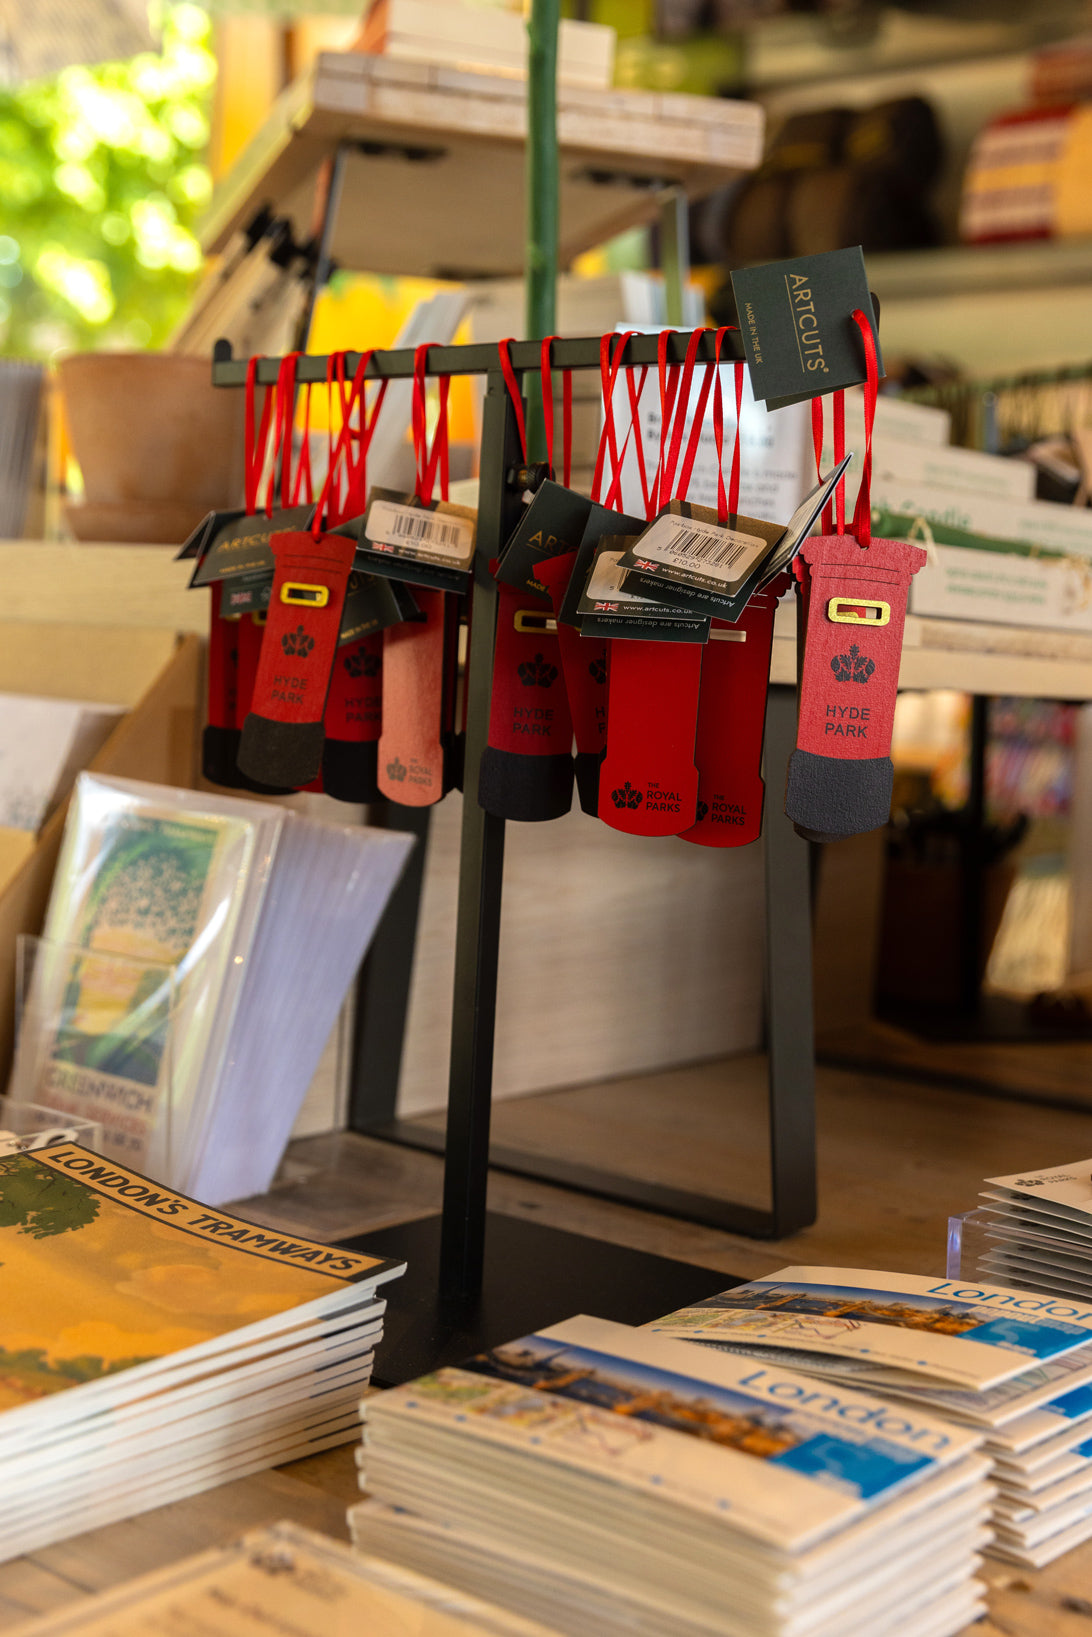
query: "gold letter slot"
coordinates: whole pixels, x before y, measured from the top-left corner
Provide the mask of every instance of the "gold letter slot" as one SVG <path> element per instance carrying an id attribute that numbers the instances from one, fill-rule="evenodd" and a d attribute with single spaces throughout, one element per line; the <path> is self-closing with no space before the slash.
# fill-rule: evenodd
<path id="1" fill-rule="evenodd" d="M 325 607 L 329 600 L 329 592 L 326 586 L 293 582 L 286 582 L 281 589 L 280 595 L 282 603 L 308 606 L 318 608 Z"/>
<path id="2" fill-rule="evenodd" d="M 884 601 L 843 596 L 831 598 L 828 604 L 828 617 L 832 622 L 856 625 L 869 624 L 875 626 L 884 626 L 890 621 L 890 605 Z"/>

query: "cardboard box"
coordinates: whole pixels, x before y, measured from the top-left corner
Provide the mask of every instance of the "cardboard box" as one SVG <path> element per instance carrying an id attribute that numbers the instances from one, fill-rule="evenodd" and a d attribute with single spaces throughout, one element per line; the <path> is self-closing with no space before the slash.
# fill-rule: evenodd
<path id="1" fill-rule="evenodd" d="M 198 767 L 198 714 L 203 663 L 200 639 L 162 630 L 5 622 L 0 650 L 0 691 L 118 703 L 129 708 L 89 766 L 97 772 L 190 788 L 195 786 Z M 38 837 L 22 840 L 8 857 L 0 852 L 0 1083 L 7 1083 L 14 1040 L 16 942 L 19 934 L 41 931 L 67 811 L 67 801 L 52 814 Z"/>

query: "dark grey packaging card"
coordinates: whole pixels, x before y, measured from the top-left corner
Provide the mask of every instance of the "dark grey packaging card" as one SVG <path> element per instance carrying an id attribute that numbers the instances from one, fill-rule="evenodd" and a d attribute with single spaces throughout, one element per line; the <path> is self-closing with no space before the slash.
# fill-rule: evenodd
<path id="1" fill-rule="evenodd" d="M 851 314 L 858 309 L 868 316 L 876 344 L 879 376 L 884 374 L 874 311 L 861 248 L 854 248 L 803 256 L 730 273 L 754 396 L 773 408 L 862 383 L 866 377 L 863 339 Z"/>
<path id="2" fill-rule="evenodd" d="M 592 505 L 588 498 L 551 480 L 545 480 L 536 491 L 529 505 L 510 536 L 502 554 L 496 575 L 498 581 L 543 597 L 545 589 L 535 580 L 534 571 L 538 561 L 578 551 Z"/>
<path id="3" fill-rule="evenodd" d="M 627 583 L 628 577 L 619 562 L 628 537 L 607 535 L 595 544 L 589 573 L 579 595 L 577 610 L 582 635 L 649 640 L 707 642 L 710 628 L 709 618 L 689 613 L 640 594 Z"/>
<path id="4" fill-rule="evenodd" d="M 202 557 L 213 537 L 226 524 L 246 515 L 242 507 L 231 510 L 207 513 L 187 538 L 178 552 L 176 560 L 190 560 Z"/>
<path id="5" fill-rule="evenodd" d="M 338 640 L 340 645 L 359 640 L 401 622 L 403 617 L 394 590 L 394 582 L 354 570 L 350 572 Z"/>
<path id="6" fill-rule="evenodd" d="M 638 536 L 645 530 L 646 523 L 642 520 L 592 502 L 578 549 L 576 562 L 558 616 L 562 623 L 581 629 L 582 621 L 577 612 L 577 606 L 591 569 L 597 543 L 605 536 Z"/>
<path id="7" fill-rule="evenodd" d="M 229 519 L 214 533 L 206 536 L 205 546 L 190 582 L 191 586 L 211 584 L 216 581 L 233 579 L 252 580 L 264 575 L 272 578 L 275 566 L 270 541 L 275 533 L 304 530 L 311 525 L 314 509 L 311 504 L 273 511 L 271 518 L 265 514 L 226 513 L 220 515 Z"/>
<path id="8" fill-rule="evenodd" d="M 713 509 L 673 499 L 624 553 L 622 567 L 637 571 L 649 580 L 662 579 L 683 588 L 705 591 L 724 604 L 748 577 L 754 567 L 762 563 L 783 534 L 782 525 L 738 515 L 721 525 Z M 715 599 L 706 611 L 717 612 L 719 608 Z"/>
<path id="9" fill-rule="evenodd" d="M 251 579 L 233 578 L 223 583 L 221 610 L 224 615 L 240 615 L 250 613 L 261 613 L 267 610 L 271 599 L 272 585 L 272 575 L 267 574 Z"/>
<path id="10" fill-rule="evenodd" d="M 436 532 L 439 537 L 445 527 L 444 519 L 437 517 L 437 501 L 425 508 L 413 495 L 377 487 L 370 492 L 365 513 L 346 520 L 331 532 L 355 539 L 354 568 L 362 573 L 425 588 L 464 593 L 468 583 L 467 559 L 473 557 L 473 525 L 469 530 L 469 539 L 465 538 L 464 519 L 474 516 L 464 508 L 449 508 L 459 515 L 451 520 L 452 532 L 459 535 L 453 553 L 429 550 L 429 532 Z M 369 532 L 369 522 L 376 505 L 420 527 L 421 543 L 399 544 L 387 537 L 387 529 L 376 530 L 380 538 L 372 538 Z M 446 555 L 451 561 L 450 567 L 443 560 Z"/>

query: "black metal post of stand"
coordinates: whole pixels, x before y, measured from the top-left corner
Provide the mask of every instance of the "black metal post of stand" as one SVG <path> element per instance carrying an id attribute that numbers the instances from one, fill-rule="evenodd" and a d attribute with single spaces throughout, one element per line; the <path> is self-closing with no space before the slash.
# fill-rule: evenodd
<path id="1" fill-rule="evenodd" d="M 443 1214 L 353 1239 L 353 1247 L 406 1258 L 411 1268 L 389 1312 L 380 1373 L 385 1382 L 401 1381 L 479 1349 L 582 1311 L 638 1323 L 731 1284 L 724 1274 L 610 1245 L 508 1216 L 486 1215 L 489 1164 L 755 1237 L 780 1237 L 812 1223 L 816 1207 L 808 850 L 779 810 L 778 789 L 793 737 L 793 690 L 772 689 L 767 720 L 766 754 L 771 788 L 765 839 L 767 898 L 767 1026 L 770 1061 L 771 1208 L 767 1210 L 647 1183 L 548 1157 L 490 1148 L 489 1137 L 505 824 L 482 810 L 476 800 L 478 767 L 488 732 L 497 596 L 488 568 L 518 517 L 520 498 L 508 475 L 520 462 L 515 418 L 493 345 L 431 348 L 427 373 L 487 375 L 483 427 L 479 516 L 467 677 L 467 727 L 455 961 L 454 1008 L 446 1137 L 390 1115 L 405 1015 L 384 1013 L 382 994 L 369 986 L 356 1044 L 357 1068 L 380 1067 L 381 1101 L 369 1100 L 367 1084 L 354 1089 L 354 1130 L 445 1153 Z M 555 342 L 553 363 L 561 370 L 599 367 L 597 337 Z M 413 350 L 373 353 L 368 377 L 412 377 Z M 217 386 L 242 386 L 247 366 L 219 343 L 212 373 Z M 651 334 L 627 342 L 626 364 L 655 365 L 657 338 Z M 510 361 L 519 376 L 538 369 L 538 342 L 513 344 Z M 297 383 L 326 380 L 326 358 L 310 355 L 298 360 Z M 259 384 L 273 384 L 280 361 L 271 358 L 258 365 Z M 682 363 L 688 337 L 682 333 L 669 341 L 669 361 Z M 714 362 L 712 331 L 697 352 L 699 362 Z"/>

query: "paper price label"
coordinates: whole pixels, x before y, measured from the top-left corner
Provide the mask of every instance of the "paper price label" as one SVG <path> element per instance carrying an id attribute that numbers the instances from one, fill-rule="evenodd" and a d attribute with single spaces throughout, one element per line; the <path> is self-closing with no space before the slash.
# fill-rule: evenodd
<path id="1" fill-rule="evenodd" d="M 630 607 L 637 611 L 647 612 L 660 606 L 650 598 L 625 590 L 626 570 L 620 566 L 622 551 L 601 551 L 596 559 L 589 578 L 585 596 L 590 604 L 610 603 L 611 607 Z"/>
<path id="2" fill-rule="evenodd" d="M 396 554 L 459 568 L 470 568 L 474 552 L 474 526 L 468 519 L 451 514 L 375 499 L 369 510 L 365 534 L 367 542 L 375 548 L 387 548 Z"/>
<path id="3" fill-rule="evenodd" d="M 714 525 L 705 524 L 683 516 L 664 515 L 654 522 L 634 547 L 634 557 L 670 569 L 697 570 L 730 592 L 740 585 L 754 567 L 770 551 L 770 543 L 760 537 Z"/>

